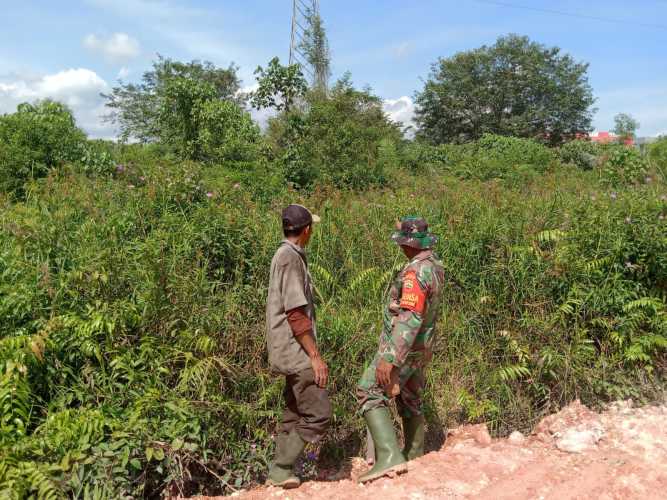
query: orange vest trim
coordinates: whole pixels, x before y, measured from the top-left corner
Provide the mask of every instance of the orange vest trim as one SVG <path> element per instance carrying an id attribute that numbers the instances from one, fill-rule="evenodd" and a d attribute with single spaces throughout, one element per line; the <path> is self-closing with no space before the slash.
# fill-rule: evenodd
<path id="1" fill-rule="evenodd" d="M 400 307 L 420 314 L 424 312 L 426 301 L 426 294 L 416 276 L 415 271 L 409 271 L 406 275 L 403 281 L 402 291 L 400 303 Z"/>

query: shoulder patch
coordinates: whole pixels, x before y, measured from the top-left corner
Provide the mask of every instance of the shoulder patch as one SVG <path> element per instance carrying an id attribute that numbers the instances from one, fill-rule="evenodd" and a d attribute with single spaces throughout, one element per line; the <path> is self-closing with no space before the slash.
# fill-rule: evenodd
<path id="1" fill-rule="evenodd" d="M 406 273 L 403 279 L 400 307 L 404 309 L 413 311 L 422 314 L 424 310 L 426 302 L 426 293 L 416 276 L 415 271 L 411 270 Z"/>

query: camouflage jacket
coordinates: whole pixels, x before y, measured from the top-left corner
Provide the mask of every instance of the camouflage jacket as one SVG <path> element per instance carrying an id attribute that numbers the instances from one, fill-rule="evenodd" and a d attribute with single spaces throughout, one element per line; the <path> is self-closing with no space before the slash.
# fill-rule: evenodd
<path id="1" fill-rule="evenodd" d="M 399 367 L 409 361 L 424 365 L 430 357 L 434 334 L 435 325 L 439 314 L 444 281 L 444 267 L 431 250 L 424 250 L 416 256 L 397 274 L 393 280 L 386 299 L 383 317 L 383 330 L 380 340 L 379 354 L 387 361 Z"/>

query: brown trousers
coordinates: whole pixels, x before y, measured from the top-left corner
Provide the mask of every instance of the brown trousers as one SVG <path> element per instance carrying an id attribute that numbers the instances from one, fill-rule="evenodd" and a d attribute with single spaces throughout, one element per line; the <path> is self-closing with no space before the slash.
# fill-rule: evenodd
<path id="1" fill-rule="evenodd" d="M 289 433 L 294 429 L 304 441 L 312 443 L 317 442 L 327 431 L 331 417 L 332 409 L 327 390 L 319 387 L 315 384 L 313 372 L 310 368 L 294 374 L 286 375 L 286 381 L 284 395 L 286 406 L 279 429 L 279 433 Z"/>

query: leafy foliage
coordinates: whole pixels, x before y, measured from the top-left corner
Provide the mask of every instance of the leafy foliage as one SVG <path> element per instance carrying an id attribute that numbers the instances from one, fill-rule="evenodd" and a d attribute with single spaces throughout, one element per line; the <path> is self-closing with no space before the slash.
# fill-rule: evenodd
<path id="1" fill-rule="evenodd" d="M 490 159 L 512 166 L 524 164 L 533 166 L 537 171 L 544 171 L 549 165 L 554 158 L 553 152 L 546 147 L 532 140 L 513 137 L 506 137 L 488 134 L 484 134 L 475 144 L 475 148 L 478 153 Z"/>
<path id="2" fill-rule="evenodd" d="M 595 167 L 599 156 L 602 152 L 601 148 L 596 144 L 586 140 L 582 140 L 578 139 L 564 143 L 558 150 L 561 162 L 574 165 L 583 170 L 590 170 Z"/>
<path id="3" fill-rule="evenodd" d="M 165 121 L 164 110 L 169 104 L 164 100 L 173 100 L 175 90 L 173 81 L 195 81 L 210 87 L 213 98 L 222 100 L 235 101 L 240 85 L 236 67 L 232 64 L 227 68 L 218 68 L 210 62 L 193 61 L 185 63 L 158 56 L 151 70 L 144 73 L 140 84 L 123 83 L 113 88 L 111 93 L 104 96 L 107 100 L 106 106 L 111 110 L 107 118 L 111 122 L 119 126 L 122 139 L 127 140 L 132 138 L 142 142 L 151 142 L 170 137 L 172 133 L 170 128 L 164 128 L 171 120 Z"/>
<path id="4" fill-rule="evenodd" d="M 268 108 L 272 108 L 278 111 L 282 111 L 289 112 L 295 102 L 303 98 L 307 90 L 307 85 L 299 65 L 295 64 L 287 66 L 281 65 L 278 57 L 274 57 L 269 63 L 266 69 L 259 66 L 255 71 L 255 75 L 257 75 L 258 89 L 251 93 L 251 104 L 257 109 Z"/>
<path id="5" fill-rule="evenodd" d="M 82 144 L 79 151 L 80 155 L 77 162 L 80 170 L 90 175 L 111 175 L 116 169 L 116 164 L 114 159 L 113 146 L 108 142 L 101 140 L 89 140 Z"/>
<path id="6" fill-rule="evenodd" d="M 307 186 L 318 180 L 340 187 L 359 189 L 375 184 L 384 184 L 387 179 L 383 163 L 378 161 L 381 141 L 400 142 L 400 133 L 396 125 L 389 121 L 382 110 L 381 100 L 368 89 L 356 90 L 348 75 L 333 86 L 328 95 L 313 91 L 307 95 L 307 105 L 304 110 L 281 116 L 270 124 L 269 140 L 274 146 L 275 154 L 282 159 L 287 179 L 299 186 Z"/>
<path id="7" fill-rule="evenodd" d="M 626 113 L 618 113 L 614 118 L 615 126 L 614 133 L 618 136 L 619 140 L 623 141 L 634 138 L 636 131 L 640 126 L 639 122 L 630 115 Z"/>
<path id="8" fill-rule="evenodd" d="M 254 160 L 258 153 L 260 140 L 259 129 L 252 121 L 249 115 L 234 102 L 218 98 L 218 89 L 206 80 L 182 77 L 174 77 L 165 82 L 161 89 L 161 98 L 155 119 L 162 145 L 169 148 L 182 158 L 210 162 L 246 162 Z"/>
<path id="9" fill-rule="evenodd" d="M 308 8 L 306 12 L 306 26 L 299 45 L 300 53 L 304 55 L 307 61 L 313 69 L 313 88 L 320 92 L 326 92 L 328 79 L 331 73 L 330 68 L 330 62 L 331 58 L 327 36 L 323 21 L 320 15 Z"/>
<path id="10" fill-rule="evenodd" d="M 650 145 L 648 156 L 654 168 L 660 172 L 664 180 L 667 180 L 667 137 L 662 137 L 654 143 Z"/>
<path id="11" fill-rule="evenodd" d="M 158 109 L 157 122 L 160 132 L 161 143 L 172 147 L 181 157 L 189 159 L 201 159 L 203 152 L 198 139 L 201 126 L 200 110 L 206 102 L 214 101 L 216 92 L 213 85 L 205 81 L 186 78 L 175 78 L 170 80 L 164 85 L 163 98 Z"/>
<path id="12" fill-rule="evenodd" d="M 151 147 L 140 156 L 135 145 L 115 153 L 126 162 L 110 176 L 66 170 L 35 186 L 30 199 L 7 206 L 0 217 L 0 491 L 19 497 L 119 497 L 228 492 L 262 479 L 271 451 L 271 435 L 281 410 L 281 382 L 267 372 L 262 327 L 269 262 L 281 237 L 276 208 L 294 200 L 295 194 L 273 187 L 257 190 L 270 176 L 236 186 L 232 181 L 239 171 L 167 159 Z M 402 177 L 393 189 L 317 193 L 298 199 L 323 215 L 308 251 L 318 296 L 319 340 L 332 370 L 330 390 L 337 417 L 319 455 L 341 460 L 364 434 L 349 391 L 377 344 L 382 294 L 403 260 L 388 238 L 388 230 L 401 213 L 422 213 L 442 239 L 437 250 L 447 267 L 447 292 L 426 396 L 427 416 L 450 425 L 463 421 L 490 421 L 498 432 L 528 427 L 542 415 L 578 396 L 588 403 L 621 397 L 648 398 L 658 390 L 664 374 L 667 332 L 664 293 L 667 267 L 662 184 L 622 185 L 613 196 L 598 189 L 596 172 L 551 169 L 523 188 L 472 179 L 463 181 L 446 173 L 459 152 L 448 147 L 416 149 L 383 139 L 377 159 Z M 547 161 L 539 146 L 489 137 L 475 147 L 500 161 Z M 419 153 L 433 165 L 412 176 L 402 163 L 406 155 Z"/>
<path id="13" fill-rule="evenodd" d="M 435 63 L 422 91 L 416 94 L 416 121 L 419 126 L 418 136 L 436 144 L 453 142 L 462 143 L 477 139 L 486 133 L 531 138 L 555 145 L 590 129 L 594 99 L 586 74 L 589 65 L 575 62 L 570 55 L 561 55 L 559 48 L 548 48 L 517 35 L 510 35 L 498 39 L 494 45 L 459 53 L 450 58 L 440 59 Z"/>
<path id="14" fill-rule="evenodd" d="M 646 160 L 637 149 L 622 146 L 614 148 L 609 151 L 601 168 L 602 179 L 611 186 L 619 187 L 620 185 L 638 183 L 643 181 L 648 171 L 648 165 Z"/>
<path id="15" fill-rule="evenodd" d="M 248 163 L 258 159 L 261 141 L 259 127 L 254 123 L 249 114 L 233 103 L 225 101 L 211 100 L 200 103 L 196 111 L 199 124 L 198 136 L 196 141 L 202 160 L 214 163 L 228 163 L 237 164 L 241 162 Z"/>
<path id="16" fill-rule="evenodd" d="M 57 167 L 63 163 L 78 159 L 78 153 L 85 140 L 84 133 L 77 128 L 71 112 L 65 105 L 49 100 L 45 100 L 32 104 L 24 103 L 19 105 L 15 113 L 0 116 L 0 191 L 22 196 L 25 181 L 46 176 L 50 169 Z"/>

